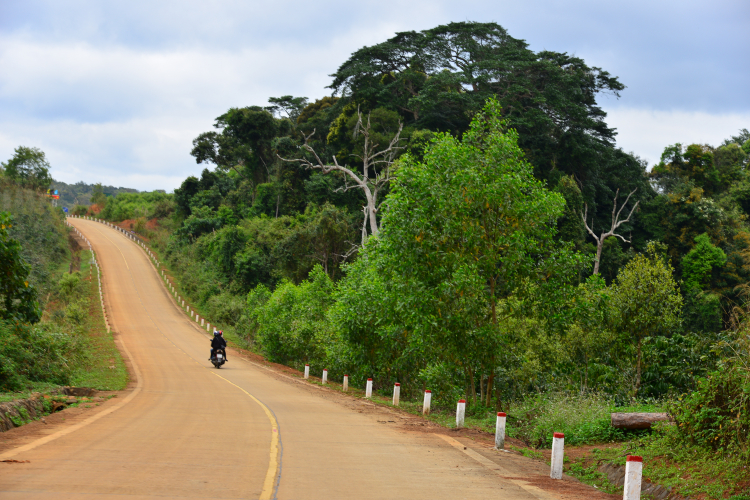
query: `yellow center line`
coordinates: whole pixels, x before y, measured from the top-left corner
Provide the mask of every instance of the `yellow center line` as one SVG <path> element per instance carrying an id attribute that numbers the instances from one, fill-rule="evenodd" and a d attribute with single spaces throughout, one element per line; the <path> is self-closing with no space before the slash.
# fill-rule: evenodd
<path id="1" fill-rule="evenodd" d="M 272 411 L 262 402 L 243 388 L 215 372 L 210 372 L 214 375 L 240 390 L 249 397 L 262 408 L 270 422 L 272 432 L 269 459 L 269 465 L 259 500 L 270 500 L 275 498 L 277 486 L 280 479 L 279 475 L 280 469 L 280 435 L 278 422 Z M 193 357 L 178 346 L 168 337 L 164 333 L 158 326 L 148 312 L 144 305 L 125 256 L 117 244 L 95 226 L 93 227 L 96 231 L 114 245 L 122 257 L 134 287 L 140 303 L 147 316 L 154 326 L 168 342 L 202 368 L 209 369 L 200 363 Z"/>

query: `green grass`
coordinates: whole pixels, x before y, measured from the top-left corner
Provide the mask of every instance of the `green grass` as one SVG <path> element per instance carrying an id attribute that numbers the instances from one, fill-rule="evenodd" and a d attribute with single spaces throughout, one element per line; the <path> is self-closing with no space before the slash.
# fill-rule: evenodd
<path id="1" fill-rule="evenodd" d="M 128 378 L 127 370 L 121 355 L 116 346 L 112 333 L 107 331 L 99 300 L 96 268 L 91 265 L 91 252 L 84 249 L 81 253 L 81 272 L 84 277 L 90 276 L 91 280 L 86 282 L 85 298 L 87 303 L 87 314 L 84 322 L 79 328 L 77 333 L 82 339 L 83 352 L 73 369 L 72 382 L 73 386 L 89 387 L 99 390 L 122 390 L 127 386 Z"/>
<path id="2" fill-rule="evenodd" d="M 739 500 L 750 491 L 750 464 L 729 453 L 717 453 L 708 449 L 686 443 L 678 438 L 678 430 L 673 425 L 658 424 L 652 434 L 624 443 L 620 446 L 595 452 L 596 460 L 603 460 L 624 466 L 626 454 L 643 456 L 643 475 L 651 481 L 666 487 L 672 487 L 674 492 L 684 497 L 704 496 L 708 499 L 723 499 L 735 496 L 735 500 Z"/>

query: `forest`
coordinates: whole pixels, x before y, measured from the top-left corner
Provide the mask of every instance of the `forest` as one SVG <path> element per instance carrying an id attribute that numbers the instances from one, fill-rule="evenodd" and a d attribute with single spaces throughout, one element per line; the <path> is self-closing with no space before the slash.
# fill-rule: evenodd
<path id="1" fill-rule="evenodd" d="M 188 176 L 174 193 L 126 193 L 103 197 L 87 212 L 114 222 L 125 221 L 160 250 L 187 295 L 240 343 L 276 362 L 295 367 L 327 368 L 332 379 L 348 374 L 353 385 L 373 377 L 376 390 L 388 391 L 398 381 L 404 398 L 419 399 L 425 389 L 433 390 L 433 403 L 449 410 L 460 397 L 469 401 L 468 414 L 484 415 L 547 398 L 593 398 L 615 407 L 655 404 L 668 408 L 678 424 L 667 438 L 750 461 L 750 377 L 748 328 L 750 264 L 750 131 L 743 129 L 720 144 L 665 144 L 659 164 L 651 165 L 619 147 L 598 100 L 603 95 L 626 96 L 626 87 L 617 77 L 568 53 L 536 51 L 495 23 L 458 22 L 419 32 L 406 32 L 354 52 L 331 76 L 328 95 L 316 100 L 288 95 L 225 111 L 194 140 L 190 154 L 205 167 L 200 177 Z M 4 176 L 21 176 L 4 163 Z"/>

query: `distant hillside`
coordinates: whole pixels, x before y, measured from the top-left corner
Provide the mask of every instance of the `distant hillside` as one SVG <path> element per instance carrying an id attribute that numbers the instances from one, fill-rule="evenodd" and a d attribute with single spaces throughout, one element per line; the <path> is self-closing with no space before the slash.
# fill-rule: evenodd
<path id="1" fill-rule="evenodd" d="M 81 181 L 74 184 L 69 184 L 59 181 L 54 181 L 50 188 L 57 191 L 60 196 L 58 206 L 71 208 L 77 205 L 90 205 L 90 199 L 93 192 L 94 184 L 87 184 Z M 108 196 L 114 196 L 120 193 L 138 193 L 139 191 L 131 188 L 108 186 L 102 186 L 104 193 Z"/>

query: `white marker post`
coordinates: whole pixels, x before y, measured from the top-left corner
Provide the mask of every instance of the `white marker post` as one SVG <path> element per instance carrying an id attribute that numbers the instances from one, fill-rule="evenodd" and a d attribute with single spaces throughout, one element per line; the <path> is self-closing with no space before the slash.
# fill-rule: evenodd
<path id="1" fill-rule="evenodd" d="M 309 364 L 305 364 L 304 375 L 304 379 L 308 379 L 309 377 Z"/>
<path id="2" fill-rule="evenodd" d="M 641 456 L 634 456 L 628 455 L 626 461 L 626 465 L 623 500 L 640 500 L 641 485 L 642 479 L 642 462 L 643 460 Z"/>
<path id="3" fill-rule="evenodd" d="M 429 415 L 430 413 L 431 399 L 431 390 L 425 390 L 423 404 L 423 409 L 422 411 L 423 415 Z"/>
<path id="4" fill-rule="evenodd" d="M 464 427 L 465 419 L 465 411 L 466 401 L 462 399 L 459 400 L 457 405 L 456 420 L 456 428 L 460 428 Z"/>
<path id="5" fill-rule="evenodd" d="M 349 376 L 345 374 L 343 378 L 343 385 L 342 390 L 345 392 L 349 391 L 348 390 L 349 380 Z"/>
<path id="6" fill-rule="evenodd" d="M 211 331 L 211 327 L 210 323 L 207 323 L 207 331 L 211 332 L 209 331 Z"/>
<path id="7" fill-rule="evenodd" d="M 367 380 L 366 387 L 366 392 L 365 397 L 367 398 L 371 398 L 372 396 L 372 388 L 373 382 L 372 378 L 368 378 Z"/>
<path id="8" fill-rule="evenodd" d="M 399 406 L 400 392 L 400 383 L 395 383 L 394 387 L 393 398 L 393 403 L 391 403 L 395 406 Z"/>
<path id="9" fill-rule="evenodd" d="M 202 327 L 205 326 L 205 320 L 203 317 L 201 320 L 201 325 Z"/>
<path id="10" fill-rule="evenodd" d="M 196 323 L 200 322 L 199 321 L 199 315 L 196 314 L 195 319 Z"/>
<path id="11" fill-rule="evenodd" d="M 327 384 L 328 374 L 328 370 L 326 369 L 324 369 L 322 375 L 322 384 Z"/>
<path id="12" fill-rule="evenodd" d="M 551 458 L 551 468 L 550 477 L 553 479 L 562 479 L 562 474 L 564 455 L 564 433 L 554 433 L 553 438 Z"/>
<path id="13" fill-rule="evenodd" d="M 497 415 L 496 425 L 495 444 L 495 449 L 504 449 L 505 434 L 506 418 L 506 413 L 502 412 L 498 412 Z"/>

